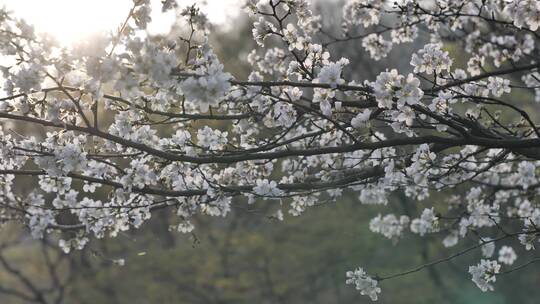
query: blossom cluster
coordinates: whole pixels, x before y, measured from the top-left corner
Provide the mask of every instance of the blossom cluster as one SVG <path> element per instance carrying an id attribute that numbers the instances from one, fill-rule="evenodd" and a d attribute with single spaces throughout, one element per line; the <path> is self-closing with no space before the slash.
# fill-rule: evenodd
<path id="1" fill-rule="evenodd" d="M 348 271 L 346 274 L 347 277 L 346 284 L 353 284 L 357 290 L 359 290 L 361 294 L 369 296 L 372 301 L 376 301 L 378 298 L 378 294 L 382 290 L 377 286 L 378 282 L 372 278 L 368 276 L 362 268 L 359 268 L 353 271 Z"/>
<path id="2" fill-rule="evenodd" d="M 474 266 L 469 266 L 469 272 L 472 276 L 473 282 L 483 291 L 493 290 L 493 285 L 489 283 L 496 282 L 496 274 L 499 273 L 501 267 L 496 261 L 486 260 L 481 260 L 479 264 Z"/>

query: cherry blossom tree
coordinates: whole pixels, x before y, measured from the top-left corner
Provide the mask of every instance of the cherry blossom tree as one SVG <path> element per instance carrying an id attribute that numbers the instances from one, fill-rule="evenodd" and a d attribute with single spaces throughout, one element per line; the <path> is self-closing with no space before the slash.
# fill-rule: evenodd
<path id="1" fill-rule="evenodd" d="M 167 208 L 178 215 L 174 229 L 186 233 L 196 229 L 190 220 L 194 215 L 227 216 L 233 203 L 250 204 L 259 199 L 276 206 L 274 217 L 299 216 L 310 207 L 339 200 L 342 195 L 356 195 L 360 204 L 390 205 L 392 194 L 402 192 L 423 210 L 417 214 L 381 214 L 363 226 L 397 243 L 404 234 L 438 238 L 448 250 L 448 257 L 391 275 L 371 275 L 361 268 L 349 271 L 344 280 L 374 301 L 380 296 L 382 281 L 410 274 L 474 251 L 481 252 L 484 258 L 468 268 L 472 280 L 482 291 L 493 290 L 497 276 L 526 267 L 540 258 L 524 259 L 522 252 L 534 251 L 540 237 L 540 185 L 537 174 L 540 163 L 540 133 L 537 110 L 540 97 L 539 50 L 540 0 L 471 0 L 416 1 L 348 0 L 343 7 L 343 31 L 337 35 L 324 30 L 324 16 L 317 15 L 306 0 L 249 0 L 244 7 L 254 20 L 252 33 L 257 46 L 246 58 L 253 70 L 247 79 L 237 79 L 226 71 L 209 42 L 210 27 L 204 14 L 194 6 L 180 9 L 174 1 L 163 1 L 163 10 L 177 9 L 184 25 L 183 35 L 172 38 L 145 35 L 151 8 L 148 0 L 136 0 L 118 32 L 64 48 L 48 36 L 36 34 L 32 26 L 0 10 L 0 51 L 6 62 L 2 67 L 4 97 L 0 98 L 0 216 L 3 221 L 17 221 L 27 226 L 36 239 L 46 234 L 63 235 L 59 244 L 65 252 L 83 248 L 90 238 L 114 237 L 121 231 L 138 228 L 158 209 Z M 332 56 L 330 45 L 353 41 L 377 62 L 402 45 L 419 40 L 427 41 L 408 59 L 410 71 L 401 71 L 389 66 L 374 79 L 352 79 L 344 72 L 350 60 Z M 427 198 L 441 191 L 446 200 L 433 205 Z M 451 248 L 474 239 L 474 245 L 459 251 Z"/>

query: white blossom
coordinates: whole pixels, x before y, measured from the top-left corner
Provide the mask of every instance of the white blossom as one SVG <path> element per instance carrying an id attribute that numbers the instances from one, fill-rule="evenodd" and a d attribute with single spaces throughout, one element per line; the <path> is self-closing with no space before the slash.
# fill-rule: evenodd
<path id="1" fill-rule="evenodd" d="M 377 287 L 378 283 L 377 281 L 368 276 L 362 268 L 357 268 L 356 270 L 347 272 L 346 275 L 347 278 L 346 283 L 347 284 L 355 285 L 355 288 L 360 291 L 361 295 L 365 295 L 369 296 L 372 301 L 377 301 L 378 295 L 381 291 L 380 287 Z"/>
<path id="2" fill-rule="evenodd" d="M 498 274 L 501 266 L 495 261 L 486 260 L 482 259 L 478 265 L 469 267 L 469 272 L 472 276 L 472 281 L 484 292 L 489 291 L 487 290 L 493 291 L 493 286 L 489 283 L 496 282 L 496 274 Z"/>
<path id="3" fill-rule="evenodd" d="M 252 32 L 253 36 L 255 40 L 260 46 L 264 46 L 264 41 L 269 34 L 278 31 L 275 27 L 271 22 L 267 21 L 262 17 L 259 20 L 254 23 L 254 26 Z"/>
<path id="4" fill-rule="evenodd" d="M 529 234 L 523 233 L 518 236 L 518 238 L 520 242 L 525 248 L 527 251 L 536 249 L 535 248 L 534 243 L 537 242 L 537 237 L 533 234 Z"/>
<path id="5" fill-rule="evenodd" d="M 398 218 L 393 214 L 388 214 L 383 217 L 379 215 L 371 220 L 369 226 L 371 231 L 382 234 L 387 238 L 392 239 L 396 239 L 400 237 L 404 229 L 408 226 L 409 222 L 409 218 L 406 216 L 402 216 Z"/>
<path id="6" fill-rule="evenodd" d="M 378 24 L 380 20 L 381 13 L 381 9 L 384 1 L 380 0 L 348 0 L 345 4 L 343 8 L 343 13 L 346 25 L 362 25 L 365 27 Z"/>
<path id="7" fill-rule="evenodd" d="M 502 246 L 498 254 L 498 261 L 504 264 L 508 265 L 512 265 L 517 258 L 517 256 L 513 248 L 508 246 Z"/>
<path id="8" fill-rule="evenodd" d="M 228 132 L 223 132 L 219 130 L 213 129 L 207 126 L 197 131 L 197 141 L 199 146 L 213 150 L 218 150 L 224 147 L 228 142 L 227 138 Z"/>
<path id="9" fill-rule="evenodd" d="M 372 112 L 370 109 L 365 109 L 367 110 L 364 110 L 351 119 L 351 125 L 355 128 L 360 128 L 364 127 L 366 123 L 369 119 Z"/>
<path id="10" fill-rule="evenodd" d="M 452 59 L 450 59 L 448 52 L 441 50 L 441 44 L 428 44 L 422 49 L 412 56 L 411 65 L 414 66 L 414 73 L 438 74 L 445 70 L 449 70 L 452 64 Z"/>
<path id="11" fill-rule="evenodd" d="M 205 75 L 190 77 L 180 83 L 179 87 L 187 99 L 197 104 L 202 112 L 207 112 L 210 106 L 217 106 L 229 91 L 231 75 L 228 73 L 223 72 L 223 65 L 217 62 L 212 64 L 205 69 L 200 69 Z"/>
<path id="12" fill-rule="evenodd" d="M 362 45 L 365 50 L 369 52 L 371 58 L 377 61 L 381 59 L 386 57 L 392 48 L 392 42 L 386 40 L 380 35 L 374 33 L 365 37 L 362 41 Z"/>
<path id="13" fill-rule="evenodd" d="M 504 79 L 500 77 L 489 77 L 488 79 L 488 83 L 487 87 L 491 92 L 494 96 L 499 97 L 503 94 L 506 93 L 510 93 L 511 91 L 510 87 L 509 86 L 510 82 L 508 79 Z"/>
<path id="14" fill-rule="evenodd" d="M 428 233 L 434 232 L 438 231 L 438 218 L 435 216 L 433 208 L 429 209 L 426 208 L 422 213 L 420 218 L 416 218 L 411 221 L 410 228 L 413 233 L 416 233 L 422 236 Z"/>
<path id="15" fill-rule="evenodd" d="M 373 85 L 374 93 L 378 103 L 379 107 L 391 109 L 394 102 L 394 98 L 398 98 L 398 109 L 406 105 L 414 105 L 418 103 L 423 96 L 423 92 L 419 87 L 420 81 L 410 73 L 406 78 L 403 76 L 398 74 L 396 69 L 380 73 Z"/>
<path id="16" fill-rule="evenodd" d="M 43 68 L 39 65 L 34 63 L 29 65 L 22 65 L 17 73 L 13 77 L 13 82 L 14 86 L 19 88 L 20 92 L 25 93 L 29 93 L 35 90 L 41 90 L 42 76 L 40 73 Z"/>
<path id="17" fill-rule="evenodd" d="M 316 80 L 317 82 L 321 83 L 330 84 L 334 89 L 339 85 L 344 84 L 345 80 L 341 78 L 341 75 L 343 66 L 347 64 L 349 60 L 343 59 L 335 63 L 331 63 L 323 67 L 320 71 Z"/>
<path id="18" fill-rule="evenodd" d="M 512 19 L 515 26 L 520 27 L 527 25 L 531 31 L 535 31 L 539 28 L 540 24 L 540 5 L 537 1 L 531 0 L 517 0 L 515 1 L 509 1 L 505 2 L 505 6 L 504 11 L 509 14 Z"/>
<path id="19" fill-rule="evenodd" d="M 518 173 L 519 184 L 525 189 L 534 184 L 537 183 L 536 172 L 536 170 L 537 166 L 531 162 L 525 161 L 523 161 L 518 164 L 518 168 L 517 175 Z"/>
<path id="20" fill-rule="evenodd" d="M 263 196 L 278 196 L 282 195 L 283 192 L 278 187 L 277 183 L 274 181 L 270 181 L 266 179 L 257 179 L 256 184 L 257 185 L 253 188 L 253 192 L 258 195 Z"/>
<path id="21" fill-rule="evenodd" d="M 444 247 L 451 247 L 455 246 L 458 242 L 459 240 L 459 236 L 458 231 L 455 230 L 453 231 L 443 239 L 443 243 Z"/>

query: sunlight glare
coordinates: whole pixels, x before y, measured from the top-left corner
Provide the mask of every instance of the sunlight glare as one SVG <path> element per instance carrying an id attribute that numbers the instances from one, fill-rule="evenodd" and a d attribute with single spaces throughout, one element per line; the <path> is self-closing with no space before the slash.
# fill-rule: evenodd
<path id="1" fill-rule="evenodd" d="M 18 17 L 24 19 L 29 23 L 33 25 L 38 33 L 47 33 L 53 36 L 64 46 L 71 45 L 94 35 L 99 32 L 115 32 L 125 19 L 132 5 L 132 0 L 4 0 L 0 0 L 0 7 L 5 6 Z M 239 0 L 209 0 L 205 1 L 181 0 L 177 2 L 182 6 L 196 3 L 202 6 L 204 12 L 208 14 L 210 21 L 214 23 L 226 23 L 228 17 L 234 16 L 240 9 Z M 148 30 L 150 34 L 166 33 L 174 22 L 175 17 L 173 10 L 163 15 L 161 11 L 161 4 L 159 0 L 152 0 L 152 21 L 149 25 Z"/>
<path id="2" fill-rule="evenodd" d="M 23 18 L 29 23 L 33 25 L 38 33 L 47 33 L 53 36 L 63 45 L 68 45 L 81 40 L 97 32 L 106 31 L 114 31 L 121 23 L 127 15 L 131 6 L 131 0 L 59 0 L 46 1 L 30 0 L 0 0 L 0 5 L 4 5 L 10 10 L 14 12 L 16 16 Z"/>

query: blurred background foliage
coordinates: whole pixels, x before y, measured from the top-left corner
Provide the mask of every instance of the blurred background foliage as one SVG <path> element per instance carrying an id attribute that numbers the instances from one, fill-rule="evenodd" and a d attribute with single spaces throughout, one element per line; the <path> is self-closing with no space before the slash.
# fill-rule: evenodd
<path id="1" fill-rule="evenodd" d="M 243 201 L 236 201 L 231 215 L 226 218 L 196 217 L 196 231 L 187 235 L 169 231 L 175 215 L 169 210 L 159 210 L 142 229 L 121 234 L 117 237 L 91 241 L 84 250 L 65 255 L 56 247 L 58 240 L 50 237 L 40 241 L 32 239 L 15 225 L 6 224 L 0 230 L 0 303 L 198 303 L 371 303 L 368 298 L 360 295 L 352 286 L 345 285 L 345 272 L 361 266 L 371 274 L 386 275 L 402 272 L 447 256 L 477 243 L 474 238 L 452 249 L 444 249 L 441 244 L 444 231 L 430 239 L 406 236 L 396 244 L 368 230 L 369 220 L 379 213 L 416 214 L 413 203 L 398 193 L 394 194 L 389 206 L 361 206 L 355 194 L 350 193 L 337 202 L 326 203 L 313 207 L 299 217 L 286 216 L 282 223 L 271 216 L 280 202 L 267 201 L 248 205 Z M 382 294 L 378 303 L 420 304 L 425 303 L 464 303 L 487 304 L 512 303 L 535 304 L 540 300 L 540 269 L 538 264 L 498 278 L 495 292 L 483 293 L 473 284 L 467 271 L 469 265 L 477 263 L 481 256 L 478 249 L 448 262 L 405 276 L 381 282 Z M 227 71 L 244 80 L 250 72 L 245 60 L 254 43 L 251 38 L 250 20 L 241 15 L 226 32 L 217 28 L 211 39 Z M 386 67 L 398 67 L 405 73 L 409 68 L 407 59 L 418 45 L 405 45 L 394 50 L 388 58 L 375 63 L 364 54 L 359 40 L 330 46 L 334 58 L 346 57 L 352 60 L 345 73 L 358 80 L 371 79 Z M 337 35 L 340 28 L 339 15 L 341 11 L 339 3 L 320 1 L 316 8 L 325 16 L 325 27 Z M 446 192 L 430 198 L 441 209 Z M 448 49 L 456 55 L 460 50 L 450 44 Z"/>

